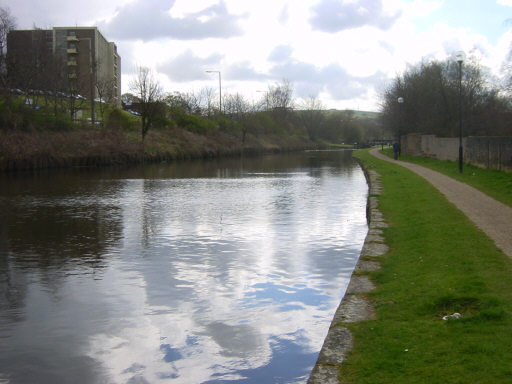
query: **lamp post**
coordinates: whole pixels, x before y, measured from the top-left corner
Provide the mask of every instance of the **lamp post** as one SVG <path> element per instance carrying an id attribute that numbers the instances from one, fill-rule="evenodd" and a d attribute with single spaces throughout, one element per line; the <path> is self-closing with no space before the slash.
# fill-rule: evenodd
<path id="1" fill-rule="evenodd" d="M 402 97 L 398 97 L 397 100 L 399 107 L 400 120 L 398 130 L 398 145 L 399 145 L 398 149 L 398 153 L 400 156 L 401 148 L 401 129 L 403 122 L 403 108 L 404 98 Z"/>
<path id="2" fill-rule="evenodd" d="M 221 86 L 221 71 L 217 70 L 209 70 L 205 72 L 208 73 L 218 73 L 219 81 L 219 110 L 221 114 L 222 112 L 222 103 Z"/>
<path id="3" fill-rule="evenodd" d="M 265 93 L 266 109 L 267 113 L 269 109 L 269 108 L 268 91 L 258 90 L 255 92 L 261 93 Z"/>
<path id="4" fill-rule="evenodd" d="M 462 65 L 465 59 L 465 54 L 462 50 L 456 53 L 456 60 L 458 64 L 459 76 L 459 172 L 462 173 L 463 171 L 463 157 L 462 134 Z"/>

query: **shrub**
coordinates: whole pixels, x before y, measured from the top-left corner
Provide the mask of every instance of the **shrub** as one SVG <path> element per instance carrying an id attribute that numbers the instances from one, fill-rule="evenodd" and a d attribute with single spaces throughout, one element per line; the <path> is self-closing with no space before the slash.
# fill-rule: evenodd
<path id="1" fill-rule="evenodd" d="M 171 110 L 172 117 L 178 126 L 180 127 L 196 133 L 203 134 L 207 133 L 208 131 L 217 130 L 218 128 L 217 124 L 210 120 L 197 115 L 187 114 L 182 108 L 176 107 Z"/>
<path id="2" fill-rule="evenodd" d="M 176 128 L 176 123 L 172 120 L 164 116 L 159 116 L 153 121 L 153 125 L 155 128 L 159 128 L 168 129 Z"/>
<path id="3" fill-rule="evenodd" d="M 135 119 L 132 116 L 118 108 L 115 108 L 107 113 L 105 121 L 105 128 L 113 130 L 128 129 L 126 130 L 136 129 L 137 124 Z"/>
<path id="4" fill-rule="evenodd" d="M 61 113 L 55 114 L 53 110 L 45 108 L 40 108 L 36 109 L 23 104 L 20 100 L 12 100 L 9 106 L 6 106 L 5 103 L 0 104 L 0 120 L 1 128 L 5 130 L 12 129 L 26 131 L 65 131 L 73 129 L 74 126 L 72 120 L 65 114 Z"/>
<path id="5" fill-rule="evenodd" d="M 228 118 L 224 115 L 217 115 L 216 118 L 216 122 L 217 122 L 220 129 L 226 132 L 237 132 L 242 130 L 242 123 L 239 122 L 235 120 L 232 120 Z"/>

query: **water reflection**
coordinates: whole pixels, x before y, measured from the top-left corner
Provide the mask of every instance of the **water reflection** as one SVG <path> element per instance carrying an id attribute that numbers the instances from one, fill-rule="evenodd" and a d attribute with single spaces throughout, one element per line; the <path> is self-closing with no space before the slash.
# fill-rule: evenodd
<path id="1" fill-rule="evenodd" d="M 90 171 L 54 173 L 1 180 L 0 201 L 8 218 L 0 224 L 1 313 L 0 318 L 0 382 L 93 382 L 252 383 L 304 383 L 319 351 L 331 319 L 347 283 L 366 234 L 365 208 L 367 187 L 364 176 L 346 152 L 307 152 L 299 154 L 240 159 Z"/>

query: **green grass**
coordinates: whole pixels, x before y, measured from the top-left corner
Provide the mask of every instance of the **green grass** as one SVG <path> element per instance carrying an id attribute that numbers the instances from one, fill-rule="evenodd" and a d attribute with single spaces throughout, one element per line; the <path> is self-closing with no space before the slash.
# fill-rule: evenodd
<path id="1" fill-rule="evenodd" d="M 488 170 L 467 164 L 463 164 L 463 172 L 459 173 L 458 162 L 436 160 L 436 159 L 407 155 L 401 155 L 400 160 L 421 165 L 447 175 L 453 178 L 466 183 L 483 192 L 497 200 L 507 205 L 512 206 L 512 173 L 495 170 Z M 383 153 L 391 157 L 394 155 L 391 149 L 384 149 Z"/>
<path id="2" fill-rule="evenodd" d="M 343 149 L 350 149 L 354 148 L 354 145 L 350 144 L 343 144 L 329 143 L 327 144 L 329 148 L 338 149 L 342 148 Z"/>
<path id="3" fill-rule="evenodd" d="M 349 325 L 355 336 L 355 346 L 340 369 L 345 383 L 511 383 L 512 376 L 512 261 L 501 252 L 488 237 L 478 229 L 459 211 L 425 180 L 400 166 L 375 159 L 365 151 L 359 151 L 355 154 L 361 158 L 368 168 L 374 168 L 381 176 L 384 191 L 379 197 L 379 207 L 390 226 L 383 232 L 390 250 L 381 260 L 382 267 L 380 271 L 368 273 L 378 286 L 369 296 L 376 308 L 377 319 Z M 443 321 L 442 316 L 455 312 L 463 313 L 463 317 L 458 320 Z"/>

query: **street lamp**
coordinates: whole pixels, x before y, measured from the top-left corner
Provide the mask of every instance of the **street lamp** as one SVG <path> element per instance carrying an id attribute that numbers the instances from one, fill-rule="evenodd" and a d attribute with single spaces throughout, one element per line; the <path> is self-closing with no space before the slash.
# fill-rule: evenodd
<path id="1" fill-rule="evenodd" d="M 208 73 L 218 73 L 219 81 L 219 108 L 221 114 L 222 112 L 222 103 L 221 86 L 221 71 L 217 70 L 209 70 L 205 72 Z"/>
<path id="2" fill-rule="evenodd" d="M 399 105 L 400 120 L 398 130 L 398 153 L 400 156 L 401 148 L 401 129 L 403 122 L 403 107 L 404 99 L 403 97 L 399 97 L 398 96 L 397 101 Z"/>
<path id="3" fill-rule="evenodd" d="M 459 172 L 462 173 L 463 169 L 463 158 L 462 135 L 462 65 L 466 57 L 464 51 L 458 51 L 455 56 L 456 60 L 458 64 L 459 74 Z"/>
<path id="4" fill-rule="evenodd" d="M 255 92 L 261 93 L 265 93 L 266 106 L 266 110 L 268 113 L 269 108 L 268 91 L 258 90 Z"/>

